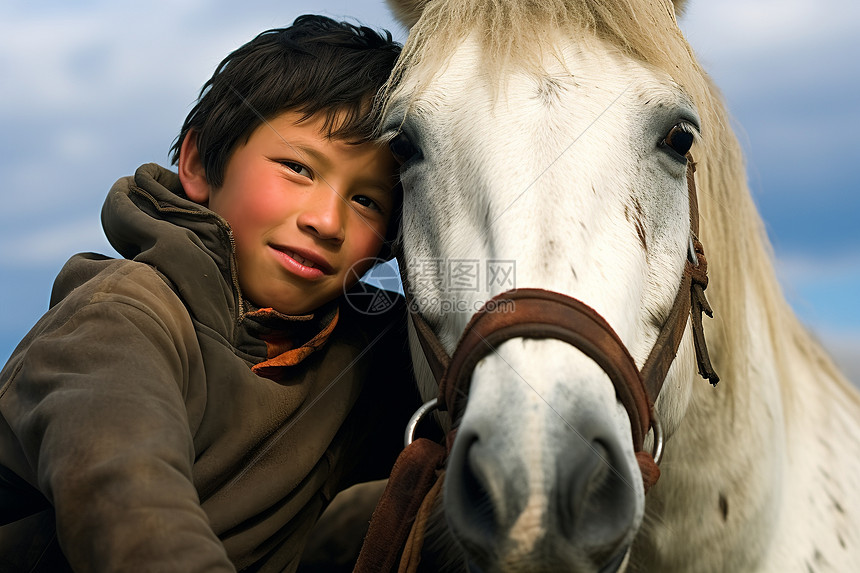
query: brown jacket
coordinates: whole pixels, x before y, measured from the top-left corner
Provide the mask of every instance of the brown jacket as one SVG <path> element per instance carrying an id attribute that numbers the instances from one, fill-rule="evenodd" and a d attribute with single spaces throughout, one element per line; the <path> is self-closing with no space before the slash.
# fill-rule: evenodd
<path id="1" fill-rule="evenodd" d="M 219 216 L 185 199 L 176 175 L 151 163 L 114 185 L 102 210 L 105 233 L 126 261 L 90 254 L 75 255 L 66 265 L 55 283 L 50 309 L 18 347 L 0 375 L 0 525 L 0 571 L 124 571 L 193 572 L 294 570 L 310 527 L 336 492 L 356 481 L 385 477 L 399 448 L 403 429 L 417 399 L 408 365 L 403 330 L 405 307 L 399 302 L 387 312 L 361 313 L 344 298 L 310 316 L 292 317 L 249 308 L 238 290 L 229 227 Z"/>

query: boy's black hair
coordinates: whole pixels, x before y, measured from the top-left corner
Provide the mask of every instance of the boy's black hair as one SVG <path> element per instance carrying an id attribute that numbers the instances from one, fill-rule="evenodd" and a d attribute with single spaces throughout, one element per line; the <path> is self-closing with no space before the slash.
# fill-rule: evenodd
<path id="1" fill-rule="evenodd" d="M 190 129 L 195 131 L 198 150 L 208 183 L 216 188 L 222 185 L 226 163 L 237 145 L 246 141 L 259 125 L 285 111 L 294 111 L 303 115 L 302 121 L 322 112 L 326 117 L 324 128 L 330 137 L 358 143 L 372 139 L 375 126 L 370 112 L 374 96 L 387 79 L 402 48 L 386 30 L 383 36 L 372 29 L 316 15 L 298 16 L 291 27 L 267 30 L 227 56 L 202 88 L 197 102 L 190 112 L 171 150 L 172 164 L 177 164 L 182 144 Z"/>

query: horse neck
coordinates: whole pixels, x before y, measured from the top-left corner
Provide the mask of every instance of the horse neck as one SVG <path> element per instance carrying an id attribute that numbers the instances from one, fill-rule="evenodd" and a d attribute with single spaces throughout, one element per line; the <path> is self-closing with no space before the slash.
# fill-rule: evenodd
<path id="1" fill-rule="evenodd" d="M 667 443 L 660 481 L 647 496 L 646 522 L 637 541 L 634 560 L 641 570 L 754 571 L 779 571 L 791 569 L 806 560 L 812 564 L 823 555 L 841 565 L 834 570 L 858 570 L 850 549 L 860 517 L 855 508 L 860 508 L 860 496 L 848 484 L 860 470 L 860 444 L 857 417 L 860 412 L 860 401 L 789 312 L 779 318 L 767 314 L 767 306 L 750 294 L 745 329 L 758 335 L 750 338 L 745 355 L 715 389 L 696 379 L 688 408 L 676 432 Z M 714 344 L 715 354 L 730 350 Z"/>
<path id="2" fill-rule="evenodd" d="M 837 370 L 819 344 L 790 315 L 791 336 L 781 357 L 783 367 L 780 373 L 788 383 L 782 385 L 786 440 L 780 514 L 768 556 L 768 565 L 773 571 L 797 567 L 801 560 L 815 564 L 814 570 L 855 571 L 860 570 L 860 489 L 857 477 L 860 473 L 860 395 Z"/>

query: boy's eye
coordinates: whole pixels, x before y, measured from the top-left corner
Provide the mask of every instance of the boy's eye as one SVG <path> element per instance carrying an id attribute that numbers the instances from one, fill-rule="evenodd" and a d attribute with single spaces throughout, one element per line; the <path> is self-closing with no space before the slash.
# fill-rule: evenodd
<path id="1" fill-rule="evenodd" d="M 291 161 L 281 161 L 281 164 L 298 174 L 305 177 L 312 178 L 312 175 L 309 169 L 303 165 L 299 163 Z"/>
<path id="2" fill-rule="evenodd" d="M 364 195 L 355 195 L 352 200 L 357 203 L 364 207 L 372 209 L 381 212 L 381 207 L 372 199 Z"/>

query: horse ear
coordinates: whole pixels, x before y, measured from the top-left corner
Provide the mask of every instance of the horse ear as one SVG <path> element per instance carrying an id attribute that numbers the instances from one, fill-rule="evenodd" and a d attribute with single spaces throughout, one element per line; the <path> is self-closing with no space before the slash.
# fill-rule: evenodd
<path id="1" fill-rule="evenodd" d="M 417 22 L 430 0 L 387 0 L 388 5 L 397 20 L 406 27 L 411 28 Z"/>
<path id="2" fill-rule="evenodd" d="M 687 0 L 673 0 L 676 16 L 681 17 L 686 9 Z"/>

